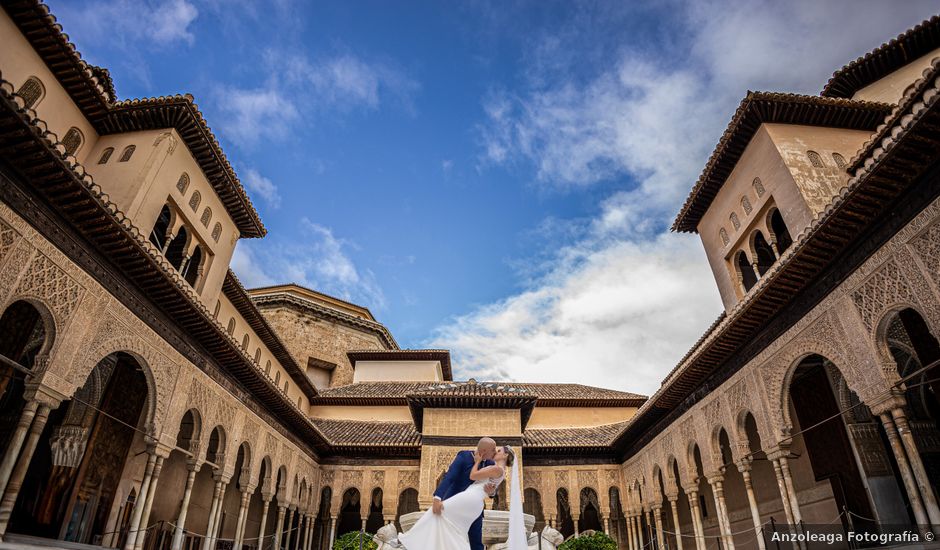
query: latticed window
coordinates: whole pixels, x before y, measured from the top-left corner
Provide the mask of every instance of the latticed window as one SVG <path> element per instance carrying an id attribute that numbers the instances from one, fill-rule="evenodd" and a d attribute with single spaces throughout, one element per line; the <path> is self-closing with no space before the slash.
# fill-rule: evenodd
<path id="1" fill-rule="evenodd" d="M 75 127 L 73 127 L 68 130 L 63 139 L 61 144 L 64 146 L 65 150 L 68 155 L 74 155 L 82 144 L 83 138 L 80 130 Z"/>
<path id="2" fill-rule="evenodd" d="M 136 145 L 129 145 L 124 149 L 120 158 L 118 162 L 126 162 L 130 160 L 136 149 Z"/>
<path id="3" fill-rule="evenodd" d="M 214 226 L 211 235 L 214 241 L 218 242 L 222 231 L 222 227 L 220 223 L 217 222 Z"/>
<path id="4" fill-rule="evenodd" d="M 184 172 L 180 177 L 176 185 L 177 190 L 184 195 L 188 189 L 190 182 L 190 178 L 187 173 Z"/>
<path id="5" fill-rule="evenodd" d="M 847 164 L 846 159 L 839 153 L 835 152 L 831 154 L 834 161 L 839 168 L 845 168 Z"/>
<path id="6" fill-rule="evenodd" d="M 728 234 L 725 228 L 721 228 L 719 232 L 720 237 L 722 242 L 724 245 L 728 245 L 730 241 Z"/>
<path id="7" fill-rule="evenodd" d="M 200 221 L 204 227 L 208 227 L 208 225 L 211 219 L 212 215 L 211 209 L 208 207 L 206 207 L 203 212 L 201 216 Z"/>
<path id="8" fill-rule="evenodd" d="M 729 218 L 735 230 L 739 229 L 741 224 L 739 219 L 736 213 L 732 212 Z"/>
<path id="9" fill-rule="evenodd" d="M 201 201 L 201 195 L 197 189 L 192 195 L 189 201 L 189 205 L 192 210 L 196 211 Z"/>
<path id="10" fill-rule="evenodd" d="M 745 212 L 745 214 L 749 215 L 752 211 L 752 206 L 748 198 L 745 196 L 746 197 L 742 197 L 741 202 L 742 207 Z"/>
<path id="11" fill-rule="evenodd" d="M 109 147 L 104 150 L 97 164 L 105 164 L 108 162 L 114 151 L 114 147 Z"/>
<path id="12" fill-rule="evenodd" d="M 807 151 L 807 156 L 811 163 L 813 167 L 817 168 L 821 168 L 824 166 L 820 156 L 817 152 L 813 151 Z"/>
<path id="13" fill-rule="evenodd" d="M 759 177 L 755 177 L 752 183 L 752 185 L 758 197 L 764 196 L 765 189 L 760 178 Z"/>
<path id="14" fill-rule="evenodd" d="M 43 96 L 44 92 L 44 88 L 40 80 L 35 77 L 31 77 L 24 82 L 24 83 L 16 93 L 23 99 L 26 108 L 33 108 Z"/>

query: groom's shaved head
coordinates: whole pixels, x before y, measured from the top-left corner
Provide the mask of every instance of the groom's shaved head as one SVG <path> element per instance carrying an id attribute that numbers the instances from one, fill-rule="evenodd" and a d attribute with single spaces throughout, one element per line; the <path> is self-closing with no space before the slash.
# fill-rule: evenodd
<path id="1" fill-rule="evenodd" d="M 484 437 L 479 440 L 477 448 L 478 452 L 482 455 L 484 455 L 484 458 L 491 459 L 493 454 L 495 454 L 496 446 L 495 440 L 489 437 Z"/>

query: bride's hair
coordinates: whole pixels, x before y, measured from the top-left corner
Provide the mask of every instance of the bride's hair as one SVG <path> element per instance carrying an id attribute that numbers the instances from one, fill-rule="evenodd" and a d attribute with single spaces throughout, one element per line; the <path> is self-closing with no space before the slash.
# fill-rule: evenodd
<path id="1" fill-rule="evenodd" d="M 513 449 L 509 445 L 506 445 L 502 447 L 504 452 L 507 456 L 506 461 L 506 467 L 510 467 L 514 464 L 515 455 Z"/>

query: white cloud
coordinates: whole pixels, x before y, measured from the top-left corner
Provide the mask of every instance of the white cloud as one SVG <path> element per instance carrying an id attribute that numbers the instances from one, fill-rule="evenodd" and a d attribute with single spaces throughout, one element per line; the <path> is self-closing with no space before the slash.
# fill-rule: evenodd
<path id="1" fill-rule="evenodd" d="M 299 118 L 298 109 L 293 101 L 272 86 L 267 88 L 249 89 L 229 88 L 222 90 L 217 94 L 220 108 L 223 114 L 221 124 L 224 136 L 243 146 L 251 146 L 265 139 L 280 139 L 289 133 L 291 123 Z"/>
<path id="2" fill-rule="evenodd" d="M 402 72 L 385 63 L 366 60 L 351 54 L 344 54 L 312 60 L 306 56 L 281 51 L 269 50 L 260 66 L 265 67 L 267 72 L 259 77 L 265 84 L 257 88 L 221 87 L 215 95 L 215 100 L 223 114 L 221 121 L 225 136 L 246 147 L 254 146 L 263 139 L 280 140 L 297 129 L 295 124 L 302 120 L 304 124 L 311 125 L 321 118 L 360 109 L 370 111 L 378 110 L 384 103 L 394 101 L 409 111 L 413 109 L 411 99 L 420 86 Z"/>
<path id="3" fill-rule="evenodd" d="M 130 0 L 114 0 L 77 4 L 66 2 L 56 6 L 54 12 L 68 22 L 67 31 L 80 38 L 82 43 L 98 43 L 112 47 L 116 44 L 126 47 L 130 43 L 163 46 L 177 42 L 194 43 L 195 37 L 190 27 L 200 12 L 190 0 L 156 0 L 149 2 L 142 2 Z"/>
<path id="4" fill-rule="evenodd" d="M 238 171 L 242 176 L 241 180 L 250 193 L 256 194 L 264 199 L 271 207 L 276 209 L 280 206 L 281 198 L 279 194 L 277 186 L 268 178 L 259 173 L 255 168 L 245 167 Z"/>
<path id="5" fill-rule="evenodd" d="M 526 275 L 526 290 L 494 303 L 486 304 L 439 327 L 429 345 L 452 348 L 459 377 L 579 382 L 651 393 L 722 310 L 711 274 L 697 238 L 665 232 L 745 91 L 752 88 L 817 93 L 833 70 L 929 15 L 933 7 L 924 3 L 801 2 L 787 3 L 675 2 L 689 42 L 688 55 L 668 59 L 656 58 L 647 50 L 622 49 L 587 79 L 584 67 L 543 59 L 545 52 L 563 52 L 568 59 L 577 59 L 570 44 L 557 44 L 557 38 L 588 36 L 591 29 L 562 29 L 533 46 L 530 89 L 512 94 L 497 89 L 483 100 L 486 122 L 479 128 L 483 165 L 532 168 L 537 186 L 564 192 L 606 181 L 628 182 L 630 186 L 607 197 L 591 220 L 552 220 L 545 228 L 549 239 L 568 232 L 576 237 Z"/>
<path id="6" fill-rule="evenodd" d="M 335 236 L 331 229 L 304 218 L 300 221 L 299 238 L 292 244 L 246 241 L 239 241 L 230 265 L 246 286 L 250 287 L 292 282 L 379 310 L 386 306 L 386 298 L 372 271 L 358 268 L 347 251 L 353 244 Z"/>

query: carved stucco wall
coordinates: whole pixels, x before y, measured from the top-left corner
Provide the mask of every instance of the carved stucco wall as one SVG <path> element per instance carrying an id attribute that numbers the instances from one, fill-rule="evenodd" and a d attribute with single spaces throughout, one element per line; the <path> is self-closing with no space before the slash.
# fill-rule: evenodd
<path id="1" fill-rule="evenodd" d="M 263 458 L 269 456 L 274 470 L 285 465 L 289 477 L 316 483 L 318 465 L 293 443 L 252 412 L 240 401 L 185 358 L 80 268 L 74 264 L 4 204 L 0 203 L 0 312 L 22 298 L 35 304 L 44 318 L 51 342 L 36 365 L 36 383 L 67 400 L 82 386 L 99 361 L 113 352 L 126 352 L 134 356 L 142 366 L 150 389 L 145 406 L 146 414 L 141 428 L 162 445 L 158 452 L 166 455 L 175 444 L 180 421 L 187 410 L 196 410 L 201 426 L 198 462 L 204 461 L 209 437 L 214 426 L 221 426 L 225 434 L 223 476 L 232 477 L 238 447 L 244 443 L 250 448 L 248 470 L 252 484 L 257 484 Z"/>
<path id="2" fill-rule="evenodd" d="M 920 311 L 934 335 L 940 334 L 940 199 L 919 214 L 814 308 L 731 377 L 654 438 L 639 452 L 622 465 L 624 483 L 628 488 L 645 486 L 659 469 L 668 475 L 663 477 L 668 492 L 672 460 L 677 461 L 681 484 L 689 484 L 694 477 L 691 450 L 696 443 L 700 449 L 705 476 L 718 468 L 721 461 L 717 445 L 717 434 L 722 427 L 727 431 L 733 460 L 738 461 L 749 451 L 743 425 L 744 412 L 752 412 L 765 451 L 786 442 L 793 426 L 789 413 L 789 380 L 800 361 L 809 355 L 818 354 L 832 361 L 844 378 L 846 385 L 876 412 L 890 401 L 890 387 L 900 379 L 885 342 L 888 320 L 899 310 L 910 307 Z"/>

